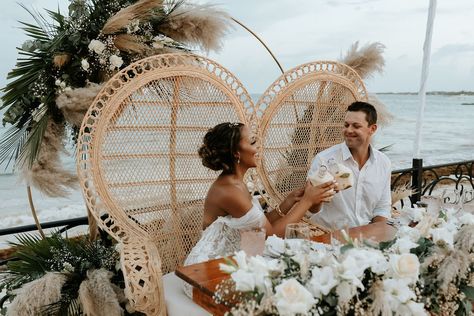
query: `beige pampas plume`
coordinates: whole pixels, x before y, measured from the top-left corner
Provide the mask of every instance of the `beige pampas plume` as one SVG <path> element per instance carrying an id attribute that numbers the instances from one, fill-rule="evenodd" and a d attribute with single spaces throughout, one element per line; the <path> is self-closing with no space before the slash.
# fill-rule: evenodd
<path id="1" fill-rule="evenodd" d="M 359 42 L 355 42 L 350 48 L 345 57 L 341 61 L 355 70 L 363 80 L 371 77 L 375 72 L 381 73 L 385 64 L 385 61 L 382 54 L 386 46 L 378 42 L 367 44 L 359 49 Z"/>
<path id="2" fill-rule="evenodd" d="M 61 297 L 61 289 L 66 281 L 66 275 L 59 273 L 48 272 L 44 276 L 40 278 L 25 284 L 20 288 L 14 291 L 15 297 L 11 304 L 8 307 L 7 312 L 7 316 L 31 316 L 42 315 L 42 309 L 46 306 L 58 302 Z"/>
<path id="3" fill-rule="evenodd" d="M 209 5 L 181 5 L 171 12 L 167 19 L 160 28 L 160 32 L 173 39 L 191 46 L 196 46 L 207 52 L 214 50 L 219 50 L 222 46 L 222 38 L 230 31 L 232 21 L 228 14 Z"/>
<path id="4" fill-rule="evenodd" d="M 61 110 L 67 122 L 76 127 L 80 127 L 85 114 L 89 108 L 95 98 L 104 85 L 97 84 L 93 83 L 89 83 L 86 87 L 74 89 L 70 91 L 66 91 L 61 94 L 57 97 L 56 102 L 57 107 Z"/>
<path id="5" fill-rule="evenodd" d="M 413 194 L 414 194 L 414 190 L 411 187 L 410 183 L 406 183 L 404 184 L 399 186 L 395 188 L 396 189 L 391 192 L 391 201 L 393 207 L 397 202 L 398 202 L 407 198 Z"/>
<path id="6" fill-rule="evenodd" d="M 36 160 L 30 169 L 24 168 L 22 175 L 28 183 L 32 185 L 45 194 L 51 197 L 65 197 L 68 193 L 68 189 L 78 186 L 78 180 L 76 175 L 69 172 L 61 166 L 60 154 L 64 149 L 63 141 L 65 130 L 62 124 L 55 123 L 53 119 L 49 119 L 48 124 L 44 133 L 39 153 Z"/>
<path id="7" fill-rule="evenodd" d="M 470 267 L 471 262 L 469 254 L 461 250 L 453 250 L 448 254 L 440 264 L 438 271 L 437 279 L 440 284 L 440 289 L 443 293 L 447 293 L 450 283 L 454 282 L 457 278 L 462 277 L 466 277 Z"/>
<path id="8" fill-rule="evenodd" d="M 460 250 L 463 250 L 470 253 L 474 253 L 474 225 L 464 225 L 455 236 L 455 247 Z"/>
<path id="9" fill-rule="evenodd" d="M 87 279 L 82 282 L 79 289 L 79 300 L 81 304 L 83 312 L 85 316 L 119 316 L 123 315 L 124 310 L 120 307 L 117 295 L 111 282 L 112 272 L 102 269 L 90 270 L 87 273 Z"/>
<path id="10" fill-rule="evenodd" d="M 389 112 L 385 104 L 374 94 L 369 94 L 368 98 L 368 102 L 374 106 L 377 112 L 377 124 L 380 126 L 385 126 L 389 125 L 391 121 L 392 121 L 394 116 Z"/>
<path id="11" fill-rule="evenodd" d="M 122 9 L 114 15 L 108 19 L 102 30 L 102 34 L 108 35 L 117 33 L 126 28 L 132 21 L 136 20 L 143 21 L 149 19 L 153 14 L 153 9 L 160 8 L 164 5 L 162 0 L 140 0 L 134 4 Z"/>
<path id="12" fill-rule="evenodd" d="M 143 42 L 139 36 L 128 34 L 120 34 L 116 36 L 114 40 L 114 44 L 120 51 L 124 51 L 128 53 L 142 54 L 148 50 L 149 49 L 147 45 L 143 43 Z"/>
<path id="13" fill-rule="evenodd" d="M 392 316 L 392 312 L 389 303 L 385 298 L 382 281 L 378 280 L 372 286 L 369 291 L 369 294 L 372 300 L 372 304 L 370 308 L 371 315 L 384 316 Z"/>
<path id="14" fill-rule="evenodd" d="M 71 55 L 67 53 L 60 53 L 53 56 L 53 63 L 57 68 L 61 68 L 71 60 Z"/>

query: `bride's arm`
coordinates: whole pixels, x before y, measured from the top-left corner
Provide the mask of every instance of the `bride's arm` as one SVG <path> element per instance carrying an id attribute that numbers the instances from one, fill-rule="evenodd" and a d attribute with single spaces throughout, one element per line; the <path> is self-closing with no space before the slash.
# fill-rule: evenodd
<path id="1" fill-rule="evenodd" d="M 287 214 L 294 205 L 299 201 L 300 201 L 303 196 L 304 192 L 304 187 L 300 188 L 292 191 L 278 206 L 269 212 L 265 214 L 269 222 L 272 223 L 282 217 L 282 214 Z"/>

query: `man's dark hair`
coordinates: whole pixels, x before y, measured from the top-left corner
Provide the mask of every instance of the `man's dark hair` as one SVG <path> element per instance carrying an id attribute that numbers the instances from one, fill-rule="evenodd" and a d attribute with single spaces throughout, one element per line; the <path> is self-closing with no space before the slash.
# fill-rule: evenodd
<path id="1" fill-rule="evenodd" d="M 374 106 L 366 102 L 359 101 L 355 101 L 357 102 L 354 102 L 348 106 L 347 111 L 353 112 L 357 112 L 360 111 L 365 113 L 366 115 L 366 119 L 368 123 L 369 126 L 377 123 L 377 112 Z"/>

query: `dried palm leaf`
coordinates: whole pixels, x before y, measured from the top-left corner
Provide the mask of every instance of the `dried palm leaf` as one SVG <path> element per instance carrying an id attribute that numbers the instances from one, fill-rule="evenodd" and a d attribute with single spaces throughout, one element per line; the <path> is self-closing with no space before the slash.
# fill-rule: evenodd
<path id="1" fill-rule="evenodd" d="M 474 225 L 464 225 L 459 231 L 456 236 L 455 239 L 455 247 L 458 249 L 466 251 L 472 253 L 474 253 Z"/>
<path id="2" fill-rule="evenodd" d="M 149 19 L 153 14 L 153 9 L 160 8 L 164 5 L 162 0 L 141 0 L 136 3 L 127 7 L 122 9 L 113 16 L 109 18 L 102 29 L 102 33 L 106 35 L 114 34 L 119 32 L 124 29 L 134 20 L 139 20 L 141 21 Z"/>
<path id="3" fill-rule="evenodd" d="M 198 47 L 207 52 L 211 50 L 219 50 L 222 46 L 222 38 L 232 29 L 231 20 L 228 14 L 209 5 L 181 5 L 171 12 L 160 28 L 161 32 L 179 42 Z"/>

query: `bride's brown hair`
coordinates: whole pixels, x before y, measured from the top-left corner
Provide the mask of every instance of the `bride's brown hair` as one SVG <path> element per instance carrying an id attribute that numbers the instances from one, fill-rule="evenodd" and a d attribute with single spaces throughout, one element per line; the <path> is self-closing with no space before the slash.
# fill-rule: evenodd
<path id="1" fill-rule="evenodd" d="M 226 173 L 234 173 L 234 167 L 237 160 L 236 155 L 241 137 L 241 131 L 244 124 L 240 123 L 234 123 L 226 122 L 217 125 L 209 130 L 204 137 L 203 143 L 198 152 L 198 153 L 202 160 L 202 164 L 209 169 L 217 171 L 222 170 Z"/>

